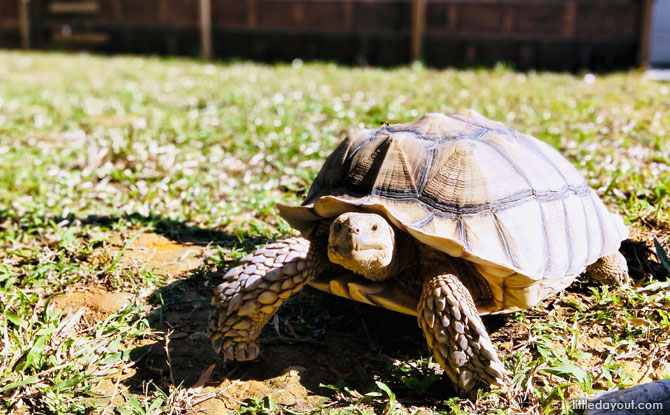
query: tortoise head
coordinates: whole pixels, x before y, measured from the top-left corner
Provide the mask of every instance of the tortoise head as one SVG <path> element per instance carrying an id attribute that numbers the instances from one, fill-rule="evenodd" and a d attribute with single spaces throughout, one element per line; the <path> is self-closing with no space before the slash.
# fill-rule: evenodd
<path id="1" fill-rule="evenodd" d="M 395 233 L 392 227 L 385 218 L 377 214 L 367 213 L 348 212 L 340 215 L 331 223 L 330 228 L 328 246 L 328 256 L 331 261 L 367 278 L 373 280 L 382 280 L 390 277 L 395 268 L 394 253 L 396 252 Z"/>

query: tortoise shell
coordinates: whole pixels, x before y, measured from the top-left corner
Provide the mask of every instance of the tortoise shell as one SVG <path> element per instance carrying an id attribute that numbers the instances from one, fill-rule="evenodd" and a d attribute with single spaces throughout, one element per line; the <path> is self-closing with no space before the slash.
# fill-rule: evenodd
<path id="1" fill-rule="evenodd" d="M 470 260 L 491 285 L 494 302 L 478 309 L 480 313 L 508 312 L 531 307 L 546 297 L 566 287 L 588 266 L 600 258 L 616 251 L 629 232 L 620 217 L 609 212 L 575 167 L 548 144 L 488 119 L 473 110 L 450 115 L 431 113 L 414 122 L 361 130 L 345 138 L 327 159 L 311 188 L 305 202 L 299 207 L 279 205 L 280 214 L 307 238 L 318 222 L 352 210 L 378 213 L 420 242 L 452 256 Z"/>

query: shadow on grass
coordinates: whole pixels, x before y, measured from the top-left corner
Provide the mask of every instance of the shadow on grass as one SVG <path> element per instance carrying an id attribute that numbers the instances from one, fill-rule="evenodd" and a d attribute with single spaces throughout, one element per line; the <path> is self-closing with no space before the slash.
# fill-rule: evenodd
<path id="1" fill-rule="evenodd" d="M 263 330 L 259 339 L 261 354 L 257 359 L 247 362 L 225 361 L 213 352 L 206 331 L 210 309 L 211 288 L 221 280 L 222 270 L 197 271 L 184 279 L 177 280 L 155 292 L 151 300 L 154 308 L 149 318 L 152 329 L 157 332 L 171 334 L 157 337 L 154 343 L 145 346 L 147 351 L 136 363 L 137 372 L 124 383 L 135 393 L 142 393 L 143 385 L 151 381 L 165 391 L 174 385 L 192 386 L 212 364 L 216 364 L 207 384 L 225 395 L 226 401 L 239 403 L 252 396 L 280 395 L 288 390 L 295 400 L 309 407 L 318 397 L 329 397 L 344 406 L 357 401 L 357 397 L 332 391 L 345 387 L 363 394 L 378 389 L 374 381 L 381 381 L 392 389 L 398 401 L 406 405 L 434 406 L 455 395 L 453 388 L 440 369 L 428 365 L 429 350 L 414 317 L 343 299 L 307 287 L 289 299 L 280 309 L 275 324 L 272 320 Z M 504 317 L 492 316 L 484 320 L 491 331 L 496 331 L 507 321 Z M 290 371 L 299 373 L 299 378 L 289 382 L 285 376 Z"/>
<path id="2" fill-rule="evenodd" d="M 127 222 L 137 226 L 147 226 L 154 232 L 179 243 L 189 243 L 199 245 L 206 245 L 210 244 L 219 246 L 230 247 L 242 244 L 239 238 L 229 233 L 211 229 L 204 228 L 188 225 L 186 222 L 168 219 L 158 215 L 142 215 L 138 213 L 133 213 L 128 215 L 118 216 L 107 216 L 91 215 L 79 220 L 84 225 L 96 225 L 111 226 L 118 223 Z M 261 238 L 256 238 L 256 244 L 266 241 Z"/>
<path id="3" fill-rule="evenodd" d="M 75 225 L 111 228 L 117 225 L 122 225 L 147 228 L 147 230 L 154 232 L 181 244 L 210 245 L 229 247 L 244 245 L 253 247 L 258 244 L 268 242 L 266 237 L 249 237 L 241 238 L 230 233 L 212 229 L 193 226 L 184 221 L 169 219 L 159 215 L 143 215 L 139 213 L 116 215 L 99 215 L 93 214 L 85 216 L 77 216 L 74 212 L 64 216 L 45 216 L 38 214 L 28 213 L 19 217 L 6 215 L 6 211 L 0 210 L 0 223 L 5 220 L 9 220 L 16 224 L 22 231 L 31 231 L 35 229 L 51 226 L 70 226 Z"/>
<path id="4" fill-rule="evenodd" d="M 448 379 L 426 365 L 429 352 L 415 318 L 333 296 L 308 287 L 289 299 L 278 311 L 276 325 L 271 321 L 263 330 L 259 339 L 262 355 L 250 362 L 225 361 L 213 353 L 206 331 L 210 310 L 211 287 L 217 284 L 222 274 L 217 270 L 194 273 L 187 278 L 174 282 L 153 293 L 152 302 L 156 307 L 149 317 L 152 330 L 170 334 L 148 345 L 145 354 L 136 363 L 137 374 L 125 381 L 133 393 L 142 393 L 143 385 L 150 381 L 167 391 L 173 385 L 193 386 L 210 365 L 216 364 L 207 384 L 226 394 L 228 398 L 240 402 L 253 395 L 261 397 L 288 389 L 296 400 L 304 402 L 315 395 L 339 399 L 332 389 L 344 387 L 363 393 L 376 389 L 375 380 L 382 381 L 394 391 L 399 402 L 409 405 L 433 406 L 455 394 Z M 285 384 L 281 377 L 291 370 L 299 372 L 299 386 Z M 494 317 L 487 320 L 495 330 L 504 323 L 504 319 Z"/>

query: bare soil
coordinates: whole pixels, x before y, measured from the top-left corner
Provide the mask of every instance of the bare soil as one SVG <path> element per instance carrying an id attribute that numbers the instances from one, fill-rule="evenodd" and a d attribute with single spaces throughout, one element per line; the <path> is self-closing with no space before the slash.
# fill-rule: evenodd
<path id="1" fill-rule="evenodd" d="M 121 292 L 107 292 L 104 287 L 96 286 L 82 286 L 84 287 L 73 286 L 70 290 L 62 295 L 54 297 L 51 303 L 51 306 L 64 311 L 66 315 L 72 314 L 82 308 L 84 308 L 83 318 L 89 325 L 96 321 L 104 320 L 108 316 L 121 310 L 132 301 L 132 294 Z"/>
<path id="2" fill-rule="evenodd" d="M 207 247 L 199 244 L 191 243 L 179 243 L 164 236 L 153 233 L 143 233 L 136 237 L 128 246 L 123 254 L 121 266 L 133 267 L 150 270 L 156 274 L 170 277 L 181 275 L 188 271 L 194 270 L 202 263 L 203 253 Z M 116 255 L 123 247 L 116 246 L 109 250 L 112 255 Z M 120 240 L 124 235 L 116 235 L 113 239 Z"/>

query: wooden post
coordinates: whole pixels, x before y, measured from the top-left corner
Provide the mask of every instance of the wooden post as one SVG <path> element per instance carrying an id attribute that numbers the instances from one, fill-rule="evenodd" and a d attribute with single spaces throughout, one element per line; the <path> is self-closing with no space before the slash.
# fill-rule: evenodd
<path id="1" fill-rule="evenodd" d="M 293 2 L 293 7 L 292 12 L 294 21 L 298 26 L 302 24 L 304 21 L 304 15 L 303 4 L 300 2 Z"/>
<path id="2" fill-rule="evenodd" d="M 201 51 L 203 59 L 211 59 L 212 53 L 212 39 L 211 0 L 200 0 L 200 24 L 201 46 Z"/>
<path id="3" fill-rule="evenodd" d="M 576 33 L 577 5 L 575 0 L 570 0 L 565 3 L 564 15 L 563 16 L 562 35 L 567 38 L 573 38 Z"/>
<path id="4" fill-rule="evenodd" d="M 647 68 L 650 66 L 649 59 L 649 49 L 651 30 L 652 13 L 654 0 L 642 0 L 639 28 L 638 45 L 638 65 L 642 68 Z"/>
<path id="5" fill-rule="evenodd" d="M 502 23 L 503 33 L 507 35 L 511 34 L 514 29 L 514 12 L 512 8 L 508 5 L 503 7 L 502 18 Z"/>
<path id="6" fill-rule="evenodd" d="M 343 16 L 344 14 L 344 26 L 347 30 L 351 32 L 353 28 L 353 6 L 352 2 L 347 1 L 342 3 L 342 7 L 344 8 Z"/>
<path id="7" fill-rule="evenodd" d="M 412 7 L 411 43 L 410 57 L 411 56 L 412 61 L 421 60 L 422 56 L 422 49 L 425 31 L 426 15 L 426 0 L 413 0 Z"/>
<path id="8" fill-rule="evenodd" d="M 256 0 L 246 0 L 246 18 L 247 28 L 252 28 L 256 27 L 257 23 L 258 9 L 258 5 Z"/>
<path id="9" fill-rule="evenodd" d="M 448 26 L 451 31 L 455 32 L 459 29 L 458 26 L 458 5 L 456 4 L 451 3 L 447 5 L 447 16 Z"/>
<path id="10" fill-rule="evenodd" d="M 25 49 L 29 49 L 31 44 L 30 39 L 30 21 L 29 6 L 30 0 L 18 0 L 19 27 L 21 43 L 21 47 Z"/>

